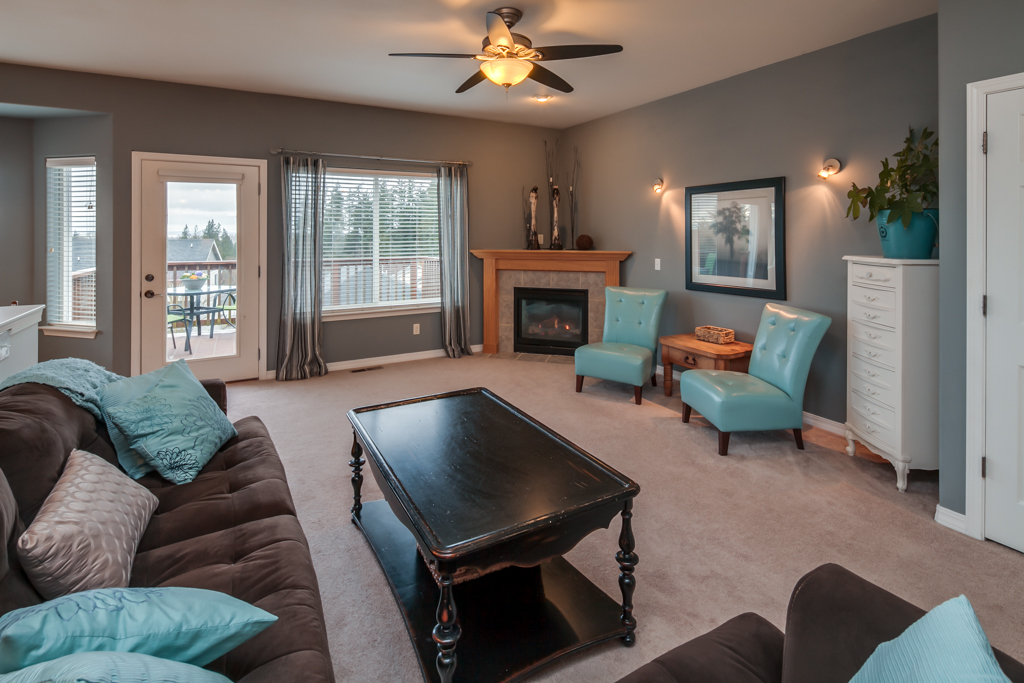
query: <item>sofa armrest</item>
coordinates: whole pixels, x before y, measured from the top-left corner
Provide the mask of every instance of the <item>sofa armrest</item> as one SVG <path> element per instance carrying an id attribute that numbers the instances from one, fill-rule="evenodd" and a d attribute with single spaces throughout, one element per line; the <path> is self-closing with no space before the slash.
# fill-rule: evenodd
<path id="1" fill-rule="evenodd" d="M 779 683 L 781 679 L 783 644 L 784 637 L 781 631 L 765 619 L 754 613 L 747 613 L 736 617 L 707 633 L 687 642 L 664 654 L 620 680 L 619 683 Z"/>
<path id="2" fill-rule="evenodd" d="M 826 564 L 810 572 L 797 583 L 790 600 L 787 618 L 782 683 L 848 683 L 880 643 L 894 639 L 924 615 L 925 611 L 838 565 Z M 1015 683 L 1024 683 L 1024 666 L 996 649 L 996 657 L 1007 676 Z"/>
<path id="3" fill-rule="evenodd" d="M 209 379 L 200 381 L 203 386 L 225 414 L 227 414 L 227 395 L 225 382 L 219 379 Z"/>

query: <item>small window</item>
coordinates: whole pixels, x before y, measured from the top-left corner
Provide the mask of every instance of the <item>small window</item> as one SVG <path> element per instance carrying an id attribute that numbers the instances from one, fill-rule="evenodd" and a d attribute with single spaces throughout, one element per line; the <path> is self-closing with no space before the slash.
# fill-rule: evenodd
<path id="1" fill-rule="evenodd" d="M 96 165 L 94 156 L 74 158 L 51 158 L 46 160 L 47 185 L 47 318 L 50 325 L 70 325 L 94 327 L 96 322 Z"/>
<path id="2" fill-rule="evenodd" d="M 350 311 L 412 308 L 440 304 L 440 283 L 438 181 L 434 174 L 329 169 L 326 178 L 323 257 L 323 309 L 325 313 Z"/>

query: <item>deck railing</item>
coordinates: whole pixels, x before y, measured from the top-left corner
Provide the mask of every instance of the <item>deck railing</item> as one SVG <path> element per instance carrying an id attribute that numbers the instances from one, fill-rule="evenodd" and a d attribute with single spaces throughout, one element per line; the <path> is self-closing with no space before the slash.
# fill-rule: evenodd
<path id="1" fill-rule="evenodd" d="M 440 295 L 440 263 L 437 257 L 414 256 L 385 258 L 378 259 L 379 269 L 378 278 L 379 296 L 374 299 L 374 258 L 325 258 L 323 262 L 323 307 L 368 305 L 378 303 L 439 299 Z"/>

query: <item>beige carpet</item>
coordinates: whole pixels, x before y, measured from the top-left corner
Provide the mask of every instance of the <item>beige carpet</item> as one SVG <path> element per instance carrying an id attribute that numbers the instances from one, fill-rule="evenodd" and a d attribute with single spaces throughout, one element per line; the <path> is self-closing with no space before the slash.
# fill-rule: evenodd
<path id="1" fill-rule="evenodd" d="M 643 406 L 632 405 L 632 388 L 588 379 L 582 394 L 574 393 L 574 368 L 563 359 L 543 362 L 480 356 L 458 360 L 439 359 L 392 365 L 366 373 L 337 372 L 315 380 L 286 383 L 269 381 L 232 384 L 228 390 L 231 419 L 256 414 L 265 421 L 284 461 L 300 519 L 310 542 L 322 592 L 335 670 L 339 681 L 415 682 L 422 679 L 400 614 L 369 546 L 349 519 L 351 430 L 344 414 L 353 407 L 463 388 L 485 386 L 641 484 L 633 516 L 639 561 L 635 599 L 639 643 L 632 650 L 611 642 L 570 657 L 540 673 L 532 680 L 587 683 L 611 682 L 675 646 L 744 611 L 758 612 L 783 629 L 789 593 L 800 576 L 824 562 L 836 562 L 927 609 L 962 592 L 971 600 L 993 644 L 1024 660 L 1024 556 L 994 543 L 976 541 L 936 524 L 932 519 L 938 496 L 936 474 L 912 472 L 907 494 L 897 493 L 892 466 L 845 456 L 842 439 L 815 429 L 806 431 L 807 451 L 797 451 L 790 433 L 733 434 L 730 457 L 718 457 L 716 432 L 700 419 L 688 425 L 681 424 L 679 398 L 665 399 L 661 388 L 646 387 Z M 591 535 L 566 557 L 609 595 L 617 597 L 617 524 Z M 382 497 L 371 477 L 363 487 L 364 501 Z"/>

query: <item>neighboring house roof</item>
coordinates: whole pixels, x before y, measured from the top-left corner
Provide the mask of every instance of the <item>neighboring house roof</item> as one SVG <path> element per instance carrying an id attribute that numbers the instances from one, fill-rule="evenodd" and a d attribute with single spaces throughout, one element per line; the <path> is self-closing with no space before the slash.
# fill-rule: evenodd
<path id="1" fill-rule="evenodd" d="M 76 272 L 95 268 L 96 264 L 95 254 L 96 252 L 96 243 L 95 238 L 87 238 L 76 236 L 71 240 L 72 250 L 72 272 Z"/>
<path id="2" fill-rule="evenodd" d="M 167 262 L 189 262 L 219 261 L 223 260 L 214 239 L 179 239 L 167 239 Z"/>

